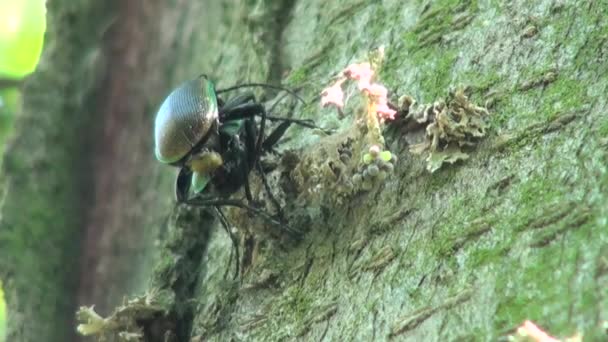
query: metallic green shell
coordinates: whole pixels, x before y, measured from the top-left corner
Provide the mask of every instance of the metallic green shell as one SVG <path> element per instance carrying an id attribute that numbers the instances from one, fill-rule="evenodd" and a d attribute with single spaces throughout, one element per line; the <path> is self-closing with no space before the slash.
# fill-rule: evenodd
<path id="1" fill-rule="evenodd" d="M 203 76 L 187 82 L 176 89 L 165 99 L 156 116 L 155 123 L 155 153 L 158 160 L 164 163 L 172 163 L 178 161 L 188 154 L 195 145 L 206 135 L 218 118 L 218 108 L 217 99 L 213 83 Z"/>
<path id="2" fill-rule="evenodd" d="M 211 179 L 209 175 L 196 172 L 193 172 L 191 180 L 191 189 L 194 193 L 198 193 L 203 191 Z"/>

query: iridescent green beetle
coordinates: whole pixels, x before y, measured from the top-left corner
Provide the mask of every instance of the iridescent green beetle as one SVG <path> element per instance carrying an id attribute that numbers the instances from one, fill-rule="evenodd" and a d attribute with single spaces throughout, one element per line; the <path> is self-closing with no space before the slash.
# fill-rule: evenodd
<path id="1" fill-rule="evenodd" d="M 278 224 L 270 215 L 239 200 L 230 199 L 229 196 L 244 186 L 248 202 L 253 202 L 248 180 L 249 173 L 254 169 L 259 172 L 266 185 L 264 173 L 259 162 L 260 155 L 274 146 L 292 123 L 311 128 L 317 128 L 310 120 L 298 120 L 268 116 L 263 105 L 256 101 L 252 93 L 243 94 L 225 102 L 217 97 L 217 93 L 233 90 L 243 86 L 264 86 L 277 89 L 283 88 L 253 83 L 217 91 L 214 85 L 206 76 L 202 75 L 196 79 L 186 82 L 171 92 L 162 104 L 155 119 L 155 155 L 160 162 L 181 168 L 176 179 L 175 191 L 178 202 L 184 202 L 191 205 L 214 207 L 223 226 L 230 236 L 239 261 L 238 242 L 230 230 L 227 220 L 219 207 L 225 205 L 241 207 L 264 217 Z M 265 137 L 264 132 L 267 119 L 281 122 L 274 131 Z M 278 204 L 266 186 L 269 197 L 278 208 Z M 238 274 L 238 261 L 235 274 Z M 260 118 L 258 123 L 256 116 Z"/>
<path id="2" fill-rule="evenodd" d="M 215 86 L 206 76 L 202 75 L 193 80 L 186 82 L 171 92 L 162 104 L 155 119 L 155 155 L 160 162 L 181 168 L 176 183 L 176 196 L 178 201 L 201 205 L 237 205 L 224 199 L 245 185 L 247 200 L 252 201 L 247 177 L 253 169 L 261 170 L 258 165 L 259 156 L 273 147 L 292 123 L 314 128 L 314 124 L 308 120 L 290 119 L 268 116 L 263 105 L 256 101 L 252 93 L 243 94 L 225 102 L 218 98 Z M 282 121 L 268 137 L 264 137 L 265 120 Z M 198 195 L 211 186 L 207 198 L 203 201 Z M 244 86 L 261 86 L 255 83 Z M 256 115 L 260 118 L 259 123 L 255 119 Z M 237 87 L 223 90 L 233 90 Z M 277 87 L 262 85 L 273 88 Z"/>

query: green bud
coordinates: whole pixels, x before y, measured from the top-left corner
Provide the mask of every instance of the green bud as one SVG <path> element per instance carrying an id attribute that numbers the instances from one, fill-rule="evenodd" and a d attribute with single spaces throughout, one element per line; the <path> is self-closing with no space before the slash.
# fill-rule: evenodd
<path id="1" fill-rule="evenodd" d="M 380 159 L 381 159 L 387 162 L 391 160 L 392 158 L 392 153 L 389 151 L 388 150 L 380 152 Z"/>

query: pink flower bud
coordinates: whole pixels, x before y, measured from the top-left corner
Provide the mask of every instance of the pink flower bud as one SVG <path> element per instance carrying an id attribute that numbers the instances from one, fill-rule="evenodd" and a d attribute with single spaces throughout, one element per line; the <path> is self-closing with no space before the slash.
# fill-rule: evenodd
<path id="1" fill-rule="evenodd" d="M 371 67 L 370 63 L 364 62 L 366 63 L 353 64 L 349 65 L 343 72 L 345 76 L 351 79 L 356 80 L 364 80 L 369 83 L 374 74 L 374 72 Z"/>
<path id="2" fill-rule="evenodd" d="M 333 85 L 329 87 L 324 89 L 321 94 L 322 95 L 321 102 L 321 106 L 325 107 L 329 105 L 334 105 L 339 108 L 343 108 L 344 104 L 343 102 L 344 94 L 341 86 L 345 79 L 341 79 Z"/>
<path id="3" fill-rule="evenodd" d="M 530 337 L 538 342 L 559 342 L 559 340 L 552 337 L 542 330 L 532 322 L 528 320 L 526 320 L 523 325 L 518 328 L 518 334 Z"/>
<path id="4" fill-rule="evenodd" d="M 377 103 L 386 103 L 387 101 L 387 89 L 383 85 L 376 83 L 374 83 L 369 85 L 368 86 L 365 90 L 366 90 L 370 93 L 369 94 L 378 99 Z"/>
<path id="5" fill-rule="evenodd" d="M 369 148 L 369 152 L 371 156 L 376 157 L 378 156 L 381 151 L 380 147 L 377 145 L 373 145 Z"/>
<path id="6" fill-rule="evenodd" d="M 380 104 L 376 104 L 375 109 L 379 117 L 380 118 L 386 120 L 394 120 L 395 118 L 396 111 L 392 109 L 385 103 L 378 103 Z"/>

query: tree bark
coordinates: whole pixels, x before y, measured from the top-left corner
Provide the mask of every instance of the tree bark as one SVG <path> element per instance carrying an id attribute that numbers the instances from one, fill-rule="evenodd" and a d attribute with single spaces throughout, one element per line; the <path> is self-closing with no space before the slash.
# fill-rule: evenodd
<path id="1" fill-rule="evenodd" d="M 607 4 L 550 1 L 498 3 L 485 1 L 384 2 L 295 0 L 291 1 L 217 1 L 212 4 L 143 2 L 50 1 L 47 37 L 41 65 L 24 88 L 24 113 L 19 117 L 15 140 L 7 152 L 3 166 L 5 200 L 0 235 L 0 264 L 8 302 L 9 340 L 68 340 L 74 328 L 73 315 L 77 305 L 96 305 L 96 311 L 105 317 L 127 296 L 145 293 L 157 298 L 164 312 L 143 327 L 148 339 L 201 340 L 496 340 L 511 333 L 524 319 L 532 319 L 559 337 L 581 332 L 590 340 L 606 338 L 600 326 L 608 318 L 607 177 L 608 121 L 606 111 Z M 154 112 L 170 89 L 202 72 L 212 76 L 219 88 L 245 81 L 281 83 L 295 89 L 313 105 L 285 101 L 274 110 L 282 115 L 310 119 L 337 132 L 327 136 L 305 129 L 290 129 L 275 170 L 268 175 L 272 190 L 282 203 L 289 227 L 305 231 L 295 240 L 276 226 L 235 209 L 228 212 L 240 238 L 242 273 L 236 282 L 229 277 L 234 264 L 229 237 L 215 227 L 205 210 L 172 205 L 172 170 L 153 161 L 152 123 Z M 469 153 L 469 159 L 428 173 L 424 158 L 408 151 L 425 133 L 393 124 L 385 132 L 386 148 L 399 158 L 392 174 L 369 191 L 350 191 L 347 184 L 361 161 L 339 159 L 346 148 L 357 157 L 367 150 L 365 133 L 355 119 L 360 104 L 351 101 L 342 117 L 317 105 L 318 94 L 350 63 L 368 60 L 368 52 L 382 45 L 387 51 L 377 80 L 388 87 L 393 102 L 406 93 L 422 104 L 445 99 L 450 88 L 465 85 L 473 103 L 489 106 L 488 136 Z M 256 198 L 264 196 L 258 177 L 252 176 Z"/>

